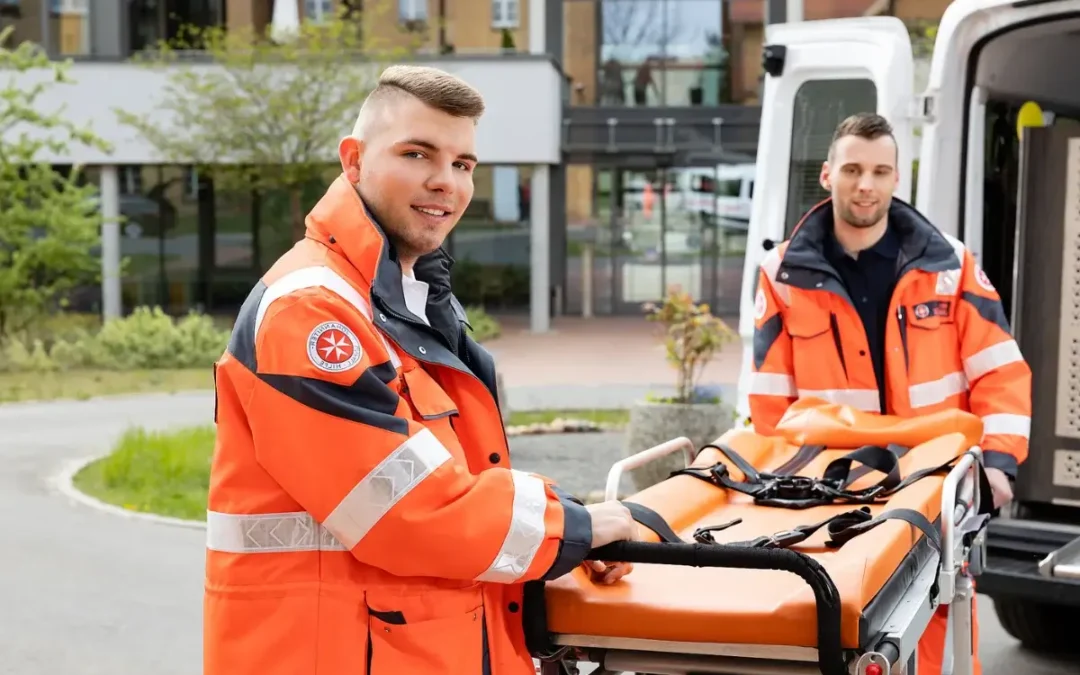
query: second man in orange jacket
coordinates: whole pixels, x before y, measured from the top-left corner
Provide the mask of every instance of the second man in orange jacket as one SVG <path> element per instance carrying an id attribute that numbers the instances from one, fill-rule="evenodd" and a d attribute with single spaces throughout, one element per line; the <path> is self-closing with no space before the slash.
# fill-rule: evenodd
<path id="1" fill-rule="evenodd" d="M 874 412 L 908 417 L 958 407 L 981 417 L 984 425 L 982 448 L 996 508 L 1010 501 L 1017 466 L 1027 458 L 1031 403 L 1031 372 L 1012 336 L 1002 303 L 990 280 L 961 242 L 941 232 L 910 206 L 892 197 L 899 178 L 896 143 L 886 119 L 874 114 L 860 114 L 843 121 L 836 130 L 819 182 L 832 196 L 807 213 L 788 240 L 768 252 L 761 266 L 755 298 L 755 327 L 749 398 L 752 424 L 757 432 L 770 434 L 789 405 L 799 398 L 814 397 Z M 938 675 L 942 668 L 947 619 L 944 606 L 935 616 L 918 646 L 919 675 Z M 982 670 L 976 657 L 976 675 Z"/>

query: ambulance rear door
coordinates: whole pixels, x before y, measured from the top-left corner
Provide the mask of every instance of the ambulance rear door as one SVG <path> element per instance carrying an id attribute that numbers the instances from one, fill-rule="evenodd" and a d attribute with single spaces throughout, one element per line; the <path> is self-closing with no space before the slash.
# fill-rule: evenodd
<path id="1" fill-rule="evenodd" d="M 749 415 L 748 403 L 758 270 L 769 245 L 786 239 L 804 212 L 827 196 L 818 179 L 836 125 L 850 114 L 875 110 L 891 121 L 899 146 L 900 184 L 895 196 L 907 201 L 911 193 L 911 169 L 914 156 L 913 117 L 914 106 L 912 49 L 906 26 L 896 17 L 860 17 L 855 18 L 768 25 L 763 56 L 764 83 L 756 164 L 756 174 L 744 264 L 739 331 L 744 346 L 737 407 L 742 421 Z"/>

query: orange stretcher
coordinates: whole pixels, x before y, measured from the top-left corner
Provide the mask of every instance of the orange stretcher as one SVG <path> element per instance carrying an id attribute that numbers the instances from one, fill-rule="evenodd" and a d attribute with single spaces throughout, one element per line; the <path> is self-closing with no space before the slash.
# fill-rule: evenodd
<path id="1" fill-rule="evenodd" d="M 972 675 L 970 620 L 974 578 L 985 561 L 984 527 L 992 507 L 982 463 L 982 422 L 976 415 L 956 410 L 907 419 L 868 413 L 810 398 L 792 405 L 772 437 L 737 428 L 699 450 L 682 437 L 617 462 L 608 475 L 606 498 L 614 499 L 623 474 L 667 454 L 684 451 L 687 468 L 623 501 L 646 532 L 646 542 L 619 542 L 590 552 L 589 559 L 633 561 L 635 570 L 612 586 L 597 585 L 582 567 L 559 579 L 527 588 L 525 625 L 530 648 L 545 674 L 575 673 L 578 661 L 595 662 L 605 672 L 866 675 L 913 674 L 917 642 L 939 605 L 950 605 L 953 675 Z"/>

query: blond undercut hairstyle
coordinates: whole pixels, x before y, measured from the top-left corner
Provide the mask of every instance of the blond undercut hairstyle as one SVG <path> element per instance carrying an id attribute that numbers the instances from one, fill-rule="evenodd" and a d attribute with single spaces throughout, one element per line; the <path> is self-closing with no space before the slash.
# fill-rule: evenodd
<path id="1" fill-rule="evenodd" d="M 483 98 L 477 90 L 460 78 L 442 70 L 426 66 L 394 65 L 383 71 L 377 84 L 365 100 L 353 129 L 353 137 L 362 138 L 375 112 L 399 96 L 410 96 L 435 109 L 455 117 L 472 119 L 475 125 L 486 110 Z"/>

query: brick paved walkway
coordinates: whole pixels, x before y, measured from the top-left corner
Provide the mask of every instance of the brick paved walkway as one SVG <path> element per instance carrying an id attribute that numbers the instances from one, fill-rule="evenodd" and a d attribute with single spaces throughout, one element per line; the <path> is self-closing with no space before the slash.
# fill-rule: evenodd
<path id="1" fill-rule="evenodd" d="M 493 352 L 509 386 L 531 386 L 549 384 L 627 384 L 648 385 L 667 384 L 674 381 L 674 371 L 666 362 L 660 326 L 638 317 L 604 317 L 589 319 L 577 317 L 562 317 L 554 319 L 552 332 L 536 334 L 529 331 L 527 317 L 509 316 L 499 318 L 504 334 L 485 345 Z M 742 350 L 737 343 L 731 343 L 707 366 L 702 383 L 718 384 L 737 382 Z M 732 319 L 729 324 L 734 331 L 738 327 Z"/>

